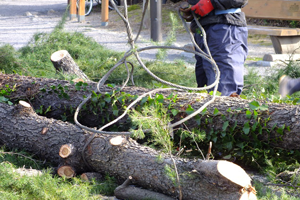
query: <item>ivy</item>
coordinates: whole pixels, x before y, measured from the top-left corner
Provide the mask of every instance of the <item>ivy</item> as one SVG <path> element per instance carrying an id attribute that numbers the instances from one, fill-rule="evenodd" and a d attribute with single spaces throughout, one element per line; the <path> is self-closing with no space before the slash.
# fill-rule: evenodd
<path id="1" fill-rule="evenodd" d="M 0 102 L 2 103 L 6 103 L 10 105 L 14 105 L 13 104 L 7 96 L 8 96 L 13 92 L 16 90 L 16 86 L 15 84 L 12 88 L 7 84 L 3 87 L 5 88 L 0 88 Z"/>

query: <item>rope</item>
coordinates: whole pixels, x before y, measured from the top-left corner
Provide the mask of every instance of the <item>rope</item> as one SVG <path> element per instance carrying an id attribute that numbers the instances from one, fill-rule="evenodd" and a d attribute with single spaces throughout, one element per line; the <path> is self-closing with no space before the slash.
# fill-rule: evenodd
<path id="1" fill-rule="evenodd" d="M 131 78 L 133 85 L 133 73 L 134 69 L 133 64 L 127 61 L 127 57 L 134 55 L 137 60 L 144 70 L 149 74 L 156 80 L 164 84 L 171 86 L 171 88 L 165 88 L 155 89 L 140 96 L 130 104 L 120 116 L 114 120 L 106 124 L 97 130 L 83 125 L 78 122 L 78 115 L 82 107 L 87 101 L 91 99 L 92 93 L 88 96 L 80 103 L 75 112 L 74 116 L 74 120 L 77 125 L 81 128 L 94 133 L 89 139 L 84 146 L 82 150 L 82 154 L 83 158 L 84 158 L 84 151 L 86 148 L 97 135 L 97 134 L 120 135 L 130 135 L 133 133 L 129 131 L 124 132 L 120 132 L 104 131 L 104 129 L 114 124 L 125 116 L 126 116 L 127 112 L 144 97 L 162 91 L 185 91 L 187 90 L 198 91 L 210 89 L 214 87 L 212 98 L 207 102 L 200 108 L 191 114 L 184 118 L 179 121 L 172 124 L 168 124 L 168 128 L 171 129 L 185 122 L 200 113 L 210 104 L 215 100 L 220 76 L 220 72 L 217 65 L 213 59 L 209 50 L 206 39 L 206 33 L 193 12 L 192 13 L 197 24 L 201 31 L 203 35 L 204 41 L 204 46 L 208 53 L 206 53 L 197 45 L 191 32 L 188 27 L 178 8 L 178 14 L 183 23 L 186 30 L 189 34 L 191 40 L 197 51 L 173 46 L 152 46 L 141 48 L 135 48 L 135 43 L 138 38 L 141 31 L 144 18 L 149 0 L 146 0 L 146 4 L 143 9 L 142 18 L 139 31 L 134 40 L 133 35 L 131 27 L 129 23 L 127 12 L 127 1 L 124 1 L 125 12 L 123 16 L 113 1 L 114 0 L 109 0 L 125 24 L 126 30 L 127 30 L 128 42 L 130 45 L 130 50 L 126 52 L 121 60 L 117 62 L 115 66 L 114 66 L 100 79 L 94 92 L 101 92 L 101 88 L 105 83 L 108 78 L 113 71 L 121 65 L 124 64 L 128 73 L 127 78 L 125 82 L 121 88 L 122 89 L 126 86 L 130 78 Z M 215 82 L 208 86 L 199 88 L 187 87 L 168 82 L 158 77 L 154 74 L 148 69 L 140 58 L 139 53 L 150 49 L 169 49 L 180 50 L 198 55 L 199 56 L 211 63 L 215 72 Z M 131 65 L 132 68 L 130 72 L 127 63 Z M 149 132 L 149 130 L 144 130 L 144 132 Z M 88 165 L 84 159 L 84 162 Z"/>

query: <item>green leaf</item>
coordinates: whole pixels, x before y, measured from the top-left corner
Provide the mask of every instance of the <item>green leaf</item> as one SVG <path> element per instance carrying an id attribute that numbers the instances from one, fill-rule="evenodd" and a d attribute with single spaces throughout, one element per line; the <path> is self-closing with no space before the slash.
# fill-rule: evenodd
<path id="1" fill-rule="evenodd" d="M 189 115 L 190 114 L 194 112 L 194 109 L 190 106 L 192 105 L 188 105 L 188 106 L 185 112 Z"/>
<path id="2" fill-rule="evenodd" d="M 259 122 L 255 122 L 253 125 L 251 130 L 254 131 L 256 130 L 258 123 Z"/>
<path id="3" fill-rule="evenodd" d="M 92 97 L 97 97 L 97 93 L 96 95 L 95 91 L 92 91 Z"/>
<path id="4" fill-rule="evenodd" d="M 258 112 L 254 110 L 253 113 L 255 121 L 256 120 L 258 115 Z"/>
<path id="5" fill-rule="evenodd" d="M 146 103 L 148 99 L 148 97 L 143 97 L 140 104 L 143 105 L 144 105 L 145 101 Z"/>
<path id="6" fill-rule="evenodd" d="M 212 140 L 215 144 L 217 141 L 217 137 L 213 137 Z"/>
<path id="7" fill-rule="evenodd" d="M 231 157 L 231 155 L 226 155 L 228 156 L 224 156 L 223 159 L 229 160 Z"/>
<path id="8" fill-rule="evenodd" d="M 9 100 L 3 96 L 0 96 L 0 102 L 5 102 Z"/>
<path id="9" fill-rule="evenodd" d="M 222 139 L 223 138 L 226 136 L 226 132 L 221 132 Z"/>
<path id="10" fill-rule="evenodd" d="M 264 104 L 258 108 L 262 111 L 264 111 L 268 110 L 268 105 Z"/>
<path id="11" fill-rule="evenodd" d="M 230 127 L 230 131 L 233 132 L 237 126 L 237 121 L 235 121 L 234 125 Z"/>
<path id="12" fill-rule="evenodd" d="M 258 102 L 257 101 L 253 101 L 249 103 L 249 105 L 250 109 L 254 110 L 258 109 L 259 105 L 260 106 Z"/>
<path id="13" fill-rule="evenodd" d="M 249 134 L 250 130 L 250 127 L 249 122 L 247 122 L 244 124 L 243 131 L 246 135 Z"/>
<path id="14" fill-rule="evenodd" d="M 114 84 L 107 84 L 108 87 L 113 88 L 117 85 Z"/>
<path id="15" fill-rule="evenodd" d="M 262 134 L 262 127 L 259 123 L 259 128 L 258 126 L 259 129 L 258 130 L 259 134 Z"/>
<path id="16" fill-rule="evenodd" d="M 227 150 L 231 150 L 232 148 L 232 142 L 228 142 L 224 144 L 224 146 Z"/>
<path id="17" fill-rule="evenodd" d="M 249 120 L 250 119 L 252 115 L 251 111 L 247 110 L 246 111 L 246 116 Z"/>
<path id="18" fill-rule="evenodd" d="M 171 111 L 173 116 L 175 116 L 180 112 L 176 109 L 172 109 Z"/>
<path id="19" fill-rule="evenodd" d="M 51 105 L 46 109 L 45 114 L 50 111 L 51 111 Z"/>
<path id="20" fill-rule="evenodd" d="M 207 111 L 207 108 L 204 108 L 201 113 L 202 117 Z"/>
<path id="21" fill-rule="evenodd" d="M 225 131 L 226 131 L 227 128 L 229 124 L 229 122 L 227 121 L 223 123 L 222 130 Z"/>
<path id="22" fill-rule="evenodd" d="M 164 102 L 164 98 L 162 94 L 157 94 L 155 100 L 160 103 L 163 103 Z"/>
<path id="23" fill-rule="evenodd" d="M 66 99 L 70 99 L 70 97 L 67 93 L 63 93 L 63 97 Z"/>
<path id="24" fill-rule="evenodd" d="M 106 97 L 103 99 L 108 103 L 112 102 L 111 101 L 111 96 L 109 94 L 105 94 Z"/>
<path id="25" fill-rule="evenodd" d="M 219 111 L 216 107 L 214 110 L 214 113 L 213 113 L 215 116 L 218 115 Z"/>
<path id="26" fill-rule="evenodd" d="M 242 149 L 245 147 L 244 143 L 242 142 L 237 144 L 236 145 L 236 146 Z"/>
<path id="27" fill-rule="evenodd" d="M 113 115 L 118 116 L 119 109 L 118 108 L 114 103 L 113 108 Z"/>

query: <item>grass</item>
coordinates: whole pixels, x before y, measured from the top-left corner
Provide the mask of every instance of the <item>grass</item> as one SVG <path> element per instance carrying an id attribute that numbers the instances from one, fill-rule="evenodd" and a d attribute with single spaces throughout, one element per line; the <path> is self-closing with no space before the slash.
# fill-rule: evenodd
<path id="1" fill-rule="evenodd" d="M 106 195 L 113 195 L 114 188 L 117 186 L 113 178 L 107 176 L 105 182 L 99 182 L 95 181 L 89 182 L 84 182 L 78 177 L 71 179 L 66 179 L 52 175 L 50 165 L 45 165 L 40 161 L 34 160 L 27 152 L 19 152 L 17 153 L 13 152 L 5 153 L 4 148 L 0 149 L 0 199 L 6 200 L 10 200 L 53 199 L 68 199 L 72 200 L 83 199 L 102 199 L 99 194 Z M 22 176 L 14 171 L 19 167 L 42 169 L 42 175 L 38 176 Z"/>
<path id="2" fill-rule="evenodd" d="M 258 44 L 264 46 L 272 46 L 272 43 L 268 35 L 263 35 L 249 34 L 248 37 L 248 42 L 254 44 Z"/>
<path id="3" fill-rule="evenodd" d="M 31 41 L 24 47 L 17 51 L 11 45 L 5 45 L 0 47 L 0 71 L 7 73 L 15 73 L 29 76 L 50 78 L 69 79 L 69 77 L 57 74 L 49 58 L 53 52 L 63 49 L 67 50 L 79 66 L 92 80 L 97 81 L 112 67 L 122 58 L 123 53 L 113 52 L 103 47 L 91 38 L 85 36 L 81 33 L 76 32 L 72 33 L 63 31 L 63 20 L 51 34 L 39 33 L 35 34 Z M 23 152 L 28 158 L 18 155 L 3 154 L 3 149 L 0 153 L 0 199 L 94 199 L 100 197 L 95 194 L 111 194 L 116 185 L 113 179 L 107 176 L 105 183 L 94 182 L 90 183 L 83 182 L 78 178 L 67 180 L 51 175 L 48 165 L 44 165 L 38 161 L 34 162 L 30 159 L 30 155 Z M 251 70 L 245 77 L 245 89 L 243 92 L 243 98 L 250 99 L 260 99 L 266 101 L 296 103 L 298 102 L 299 94 L 295 94 L 285 100 L 280 99 L 278 93 L 278 80 L 281 75 L 286 74 L 292 77 L 300 77 L 300 66 L 290 61 L 285 68 L 275 70 L 269 73 L 269 76 L 261 77 L 255 72 Z M 179 60 L 174 63 L 166 63 L 160 60 L 153 62 L 145 62 L 146 66 L 155 74 L 165 80 L 178 84 L 192 87 L 196 87 L 196 82 L 194 74 L 194 69 L 187 67 L 185 63 Z M 155 80 L 140 66 L 132 59 L 129 60 L 135 65 L 134 79 L 137 86 L 149 88 L 160 87 L 165 86 Z M 45 169 L 44 175 L 38 177 L 20 177 L 18 174 L 12 173 L 13 169 L 24 166 L 39 169 Z M 107 82 L 108 83 L 120 84 L 125 80 L 127 75 L 125 67 L 121 66 L 111 75 Z M 264 192 L 265 188 L 256 182 L 255 185 L 262 195 L 259 199 L 277 199 L 278 197 L 270 192 Z M 262 43 L 266 40 L 257 36 L 250 36 L 250 40 L 262 40 L 257 43 Z M 280 198 L 285 199 L 294 199 L 283 192 Z M 257 60 L 260 58 L 247 58 Z M 133 13 L 136 8 L 132 8 Z"/>
<path id="4" fill-rule="evenodd" d="M 35 34 L 33 38 L 26 47 L 21 48 L 19 51 L 15 51 L 10 45 L 7 45 L 0 47 L 0 52 L 10 52 L 1 54 L 3 58 L 1 61 L 0 70 L 5 73 L 15 73 L 35 77 L 56 78 L 63 79 L 60 74 L 57 74 L 50 60 L 51 53 L 63 49 L 67 50 L 74 59 L 78 65 L 89 77 L 92 81 L 97 81 L 106 74 L 109 69 L 112 68 L 123 55 L 122 53 L 111 51 L 100 45 L 91 38 L 87 38 L 81 33 L 76 32 L 72 33 L 65 32 L 61 30 L 56 30 L 50 34 Z M 146 66 L 155 74 L 161 78 L 173 82 L 179 82 L 184 85 L 189 86 L 195 86 L 195 76 L 191 77 L 190 74 L 193 74 L 193 69 L 188 68 L 184 62 L 169 63 L 165 63 L 161 61 L 155 62 L 145 62 Z M 149 76 L 141 66 L 134 62 L 135 69 L 134 73 L 135 81 L 137 78 L 136 85 L 149 88 L 153 87 L 153 83 L 154 79 Z M 122 65 L 109 77 L 108 83 L 120 84 L 126 79 L 127 75 L 126 68 Z M 178 80 L 178 73 L 180 77 Z"/>

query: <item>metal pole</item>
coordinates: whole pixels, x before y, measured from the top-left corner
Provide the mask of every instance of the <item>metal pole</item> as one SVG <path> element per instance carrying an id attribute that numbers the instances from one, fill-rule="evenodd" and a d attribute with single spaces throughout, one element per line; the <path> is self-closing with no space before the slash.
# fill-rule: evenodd
<path id="1" fill-rule="evenodd" d="M 72 0 L 68 1 L 70 2 L 70 20 L 74 19 L 78 16 L 77 15 L 76 0 Z"/>
<path id="2" fill-rule="evenodd" d="M 107 26 L 108 24 L 109 10 L 108 5 L 109 7 L 109 0 L 102 0 L 101 11 L 101 26 Z"/>
<path id="3" fill-rule="evenodd" d="M 161 11 L 162 5 L 162 1 L 160 0 L 150 0 L 150 13 L 151 29 L 151 33 L 150 35 L 152 40 L 158 42 L 162 41 L 162 34 L 161 29 L 162 15 Z"/>
<path id="4" fill-rule="evenodd" d="M 80 0 L 79 2 L 78 17 L 78 21 L 80 22 L 84 22 L 85 20 L 85 0 Z"/>

